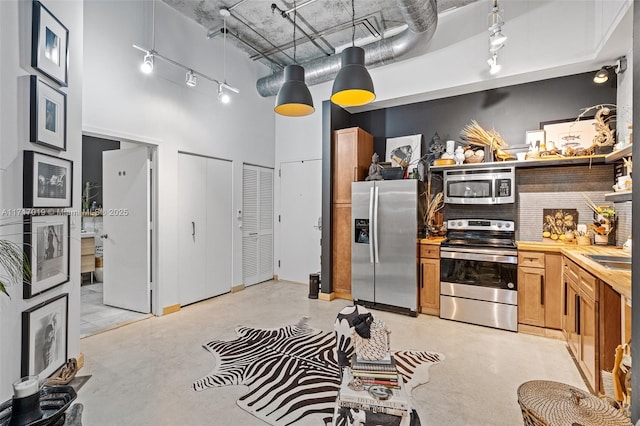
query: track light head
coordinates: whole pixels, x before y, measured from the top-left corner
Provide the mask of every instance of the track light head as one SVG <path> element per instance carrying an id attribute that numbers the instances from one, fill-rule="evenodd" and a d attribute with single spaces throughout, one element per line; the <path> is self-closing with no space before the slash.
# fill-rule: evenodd
<path id="1" fill-rule="evenodd" d="M 487 61 L 490 67 L 489 71 L 491 75 L 495 75 L 496 74 L 501 70 L 501 66 L 497 61 L 497 55 L 498 54 L 494 53 L 491 58 Z"/>
<path id="2" fill-rule="evenodd" d="M 150 53 L 146 53 L 144 57 L 143 62 L 140 67 L 141 71 L 145 74 L 149 74 L 153 71 L 154 65 L 154 55 Z"/>
<path id="3" fill-rule="evenodd" d="M 610 76 L 609 75 L 610 71 L 612 67 L 608 66 L 604 66 L 594 75 L 593 80 L 593 82 L 597 84 L 602 84 L 608 81 Z"/>
<path id="4" fill-rule="evenodd" d="M 195 87 L 197 83 L 197 78 L 193 71 L 194 70 L 189 70 L 186 74 L 185 80 L 185 84 L 190 87 Z"/>
<path id="5" fill-rule="evenodd" d="M 503 46 L 507 39 L 507 35 L 506 37 L 502 32 L 500 28 L 498 28 L 498 30 L 491 34 L 490 39 L 490 46 L 494 48 L 496 47 L 499 48 Z"/>
<path id="6" fill-rule="evenodd" d="M 219 102 L 223 104 L 227 104 L 230 103 L 231 99 L 230 95 L 226 92 L 223 89 L 222 85 L 219 85 L 218 90 L 218 96 Z"/>

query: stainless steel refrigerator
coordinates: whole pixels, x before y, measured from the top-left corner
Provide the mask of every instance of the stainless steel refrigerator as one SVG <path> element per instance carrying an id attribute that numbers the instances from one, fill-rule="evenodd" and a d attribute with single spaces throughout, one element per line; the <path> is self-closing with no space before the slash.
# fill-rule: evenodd
<path id="1" fill-rule="evenodd" d="M 412 180 L 397 180 L 358 182 L 352 183 L 352 295 L 355 302 L 368 306 L 394 310 L 412 315 L 417 315 L 417 277 L 416 248 L 418 233 L 422 227 L 424 215 L 423 203 L 419 202 L 420 198 L 425 199 L 422 181 Z"/>

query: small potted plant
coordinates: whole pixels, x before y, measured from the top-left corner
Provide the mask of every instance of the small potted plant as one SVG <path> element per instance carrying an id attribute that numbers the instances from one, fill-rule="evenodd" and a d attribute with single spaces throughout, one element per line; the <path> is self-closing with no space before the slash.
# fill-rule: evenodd
<path id="1" fill-rule="evenodd" d="M 613 231 L 615 222 L 615 215 L 616 213 L 614 208 L 609 206 L 598 206 L 593 201 L 583 194 L 589 207 L 594 213 L 594 222 L 588 227 L 594 236 L 594 244 L 607 245 L 609 242 L 609 234 Z"/>

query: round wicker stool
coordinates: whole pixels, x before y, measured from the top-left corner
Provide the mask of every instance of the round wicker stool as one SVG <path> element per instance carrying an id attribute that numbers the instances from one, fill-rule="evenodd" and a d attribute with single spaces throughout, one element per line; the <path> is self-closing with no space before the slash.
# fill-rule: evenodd
<path id="1" fill-rule="evenodd" d="M 631 426 L 631 420 L 619 410 L 599 398 L 572 386 L 558 382 L 537 380 L 526 382 L 520 385 L 517 391 L 518 400 L 526 426 L 570 426 L 575 425 L 588 426 L 592 425 L 613 426 Z"/>

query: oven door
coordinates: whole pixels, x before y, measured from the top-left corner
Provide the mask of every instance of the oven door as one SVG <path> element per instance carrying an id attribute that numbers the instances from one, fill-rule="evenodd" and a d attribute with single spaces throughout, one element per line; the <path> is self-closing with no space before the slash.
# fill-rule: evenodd
<path id="1" fill-rule="evenodd" d="M 457 248 L 453 249 L 442 247 L 441 252 L 441 282 L 470 285 L 496 289 L 509 290 L 513 291 L 517 290 L 517 252 L 509 250 L 486 250 Z"/>

